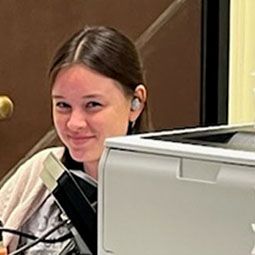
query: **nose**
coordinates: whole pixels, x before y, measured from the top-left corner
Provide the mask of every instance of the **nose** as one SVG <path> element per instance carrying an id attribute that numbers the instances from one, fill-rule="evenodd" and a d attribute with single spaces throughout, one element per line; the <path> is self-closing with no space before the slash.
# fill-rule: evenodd
<path id="1" fill-rule="evenodd" d="M 86 117 L 84 113 L 84 112 L 77 110 L 73 110 L 71 113 L 69 118 L 67 122 L 67 127 L 72 131 L 78 131 L 85 128 L 87 126 L 87 122 Z"/>

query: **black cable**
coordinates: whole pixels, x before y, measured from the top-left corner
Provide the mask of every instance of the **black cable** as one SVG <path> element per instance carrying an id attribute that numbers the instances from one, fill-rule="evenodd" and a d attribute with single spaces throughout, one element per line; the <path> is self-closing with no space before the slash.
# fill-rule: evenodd
<path id="1" fill-rule="evenodd" d="M 4 241 L 3 240 L 2 231 L 0 231 L 0 242 Z M 2 228 L 3 227 L 3 223 L 0 219 L 0 227 Z"/>
<path id="2" fill-rule="evenodd" d="M 0 227 L 0 233 L 3 232 L 12 233 L 10 234 L 19 235 L 21 237 L 23 237 L 34 240 L 40 238 L 38 237 L 30 234 L 24 233 L 26 232 L 19 231 L 12 229 Z M 66 240 L 71 238 L 73 236 L 72 233 L 68 233 L 55 239 L 45 239 L 41 240 L 41 242 L 46 243 L 53 243 L 62 242 Z"/>
<path id="3" fill-rule="evenodd" d="M 68 220 L 66 220 L 62 222 L 56 226 L 52 228 L 45 233 L 43 235 L 32 242 L 27 244 L 12 252 L 7 255 L 15 255 L 20 253 L 34 246 L 40 242 L 48 236 L 64 225 L 68 222 L 71 222 Z"/>

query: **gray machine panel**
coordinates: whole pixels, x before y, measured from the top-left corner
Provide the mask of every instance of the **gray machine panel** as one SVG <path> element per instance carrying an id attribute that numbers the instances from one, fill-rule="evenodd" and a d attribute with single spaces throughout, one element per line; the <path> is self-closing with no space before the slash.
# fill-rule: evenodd
<path id="1" fill-rule="evenodd" d="M 131 143 L 120 137 L 118 146 L 116 146 L 117 139 L 108 143 L 100 163 L 99 206 L 99 255 L 106 255 L 110 254 L 123 255 L 131 254 L 136 255 L 144 254 L 149 255 L 166 255 L 170 254 L 179 255 L 243 255 L 254 254 L 255 234 L 253 229 L 255 222 L 255 169 L 251 163 L 254 159 L 250 159 L 249 164 L 238 164 L 239 160 L 228 160 L 234 155 L 223 160 L 223 156 L 231 153 L 233 149 L 226 149 L 220 161 L 215 160 L 217 154 L 214 150 L 222 150 L 218 148 L 210 149 L 210 145 L 206 145 L 203 150 L 209 149 L 203 158 L 200 149 L 195 157 L 197 144 L 188 145 L 193 147 L 193 154 L 186 153 L 182 149 L 174 153 L 174 145 L 179 145 L 181 141 L 169 142 L 169 153 L 164 153 L 152 142 L 155 148 L 145 149 L 142 136 L 125 138 Z M 251 151 L 244 157 L 252 157 Z M 210 152 L 214 153 L 210 161 Z M 199 131 L 203 132 L 208 129 L 203 129 Z M 168 143 L 163 140 L 159 143 Z M 169 135 L 177 133 L 169 132 Z M 176 146 L 177 150 L 182 147 Z M 137 150 L 134 149 L 137 143 Z M 163 150 L 167 152 L 167 147 Z"/>

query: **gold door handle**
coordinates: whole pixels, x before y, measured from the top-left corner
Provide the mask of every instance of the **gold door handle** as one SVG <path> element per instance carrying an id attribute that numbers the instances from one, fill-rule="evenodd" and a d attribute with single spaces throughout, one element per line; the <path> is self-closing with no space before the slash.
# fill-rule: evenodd
<path id="1" fill-rule="evenodd" d="M 0 95 L 0 120 L 4 120 L 7 119 L 11 117 L 13 113 L 14 105 L 12 101 L 9 97 L 4 95 Z"/>

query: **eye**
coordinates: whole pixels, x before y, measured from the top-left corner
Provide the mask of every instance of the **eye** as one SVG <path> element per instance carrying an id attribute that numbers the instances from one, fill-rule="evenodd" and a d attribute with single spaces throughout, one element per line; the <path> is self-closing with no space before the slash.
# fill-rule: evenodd
<path id="1" fill-rule="evenodd" d="M 64 102 L 56 102 L 56 104 L 55 104 L 57 109 L 60 111 L 67 111 L 72 108 L 71 107 L 69 104 L 68 104 Z"/>
<path id="2" fill-rule="evenodd" d="M 70 105 L 64 102 L 57 102 L 56 105 L 58 108 L 69 108 L 70 106 Z"/>
<path id="3" fill-rule="evenodd" d="M 86 108 L 92 109 L 96 109 L 102 106 L 102 104 L 96 101 L 90 101 L 92 102 L 88 102 L 86 105 Z"/>

